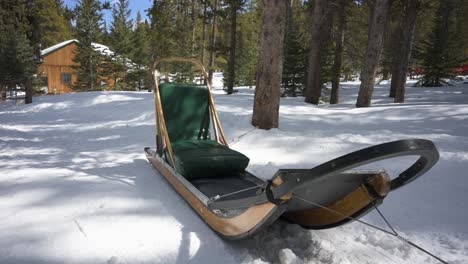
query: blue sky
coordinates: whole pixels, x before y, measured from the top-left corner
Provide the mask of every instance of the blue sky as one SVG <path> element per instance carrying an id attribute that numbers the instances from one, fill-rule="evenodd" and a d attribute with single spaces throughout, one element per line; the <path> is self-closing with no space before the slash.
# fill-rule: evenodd
<path id="1" fill-rule="evenodd" d="M 131 18 L 134 19 L 136 18 L 137 11 L 141 11 L 140 12 L 143 18 L 147 18 L 145 10 L 150 8 L 151 4 L 152 4 L 152 0 L 130 0 Z M 104 18 L 107 24 L 109 25 L 109 24 L 112 20 L 111 10 L 105 10 L 104 13 Z M 78 0 L 64 0 L 65 5 L 66 5 L 71 8 L 74 8 Z M 112 6 L 113 2 L 117 2 L 114 0 L 108 0 L 111 4 Z M 104 2 L 104 0 L 99 1 Z"/>

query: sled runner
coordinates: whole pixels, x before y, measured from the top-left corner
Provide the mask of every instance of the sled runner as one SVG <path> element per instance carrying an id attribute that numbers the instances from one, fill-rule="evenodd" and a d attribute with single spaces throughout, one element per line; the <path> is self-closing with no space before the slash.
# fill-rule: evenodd
<path id="1" fill-rule="evenodd" d="M 246 171 L 250 159 L 235 150 L 230 149 L 219 119 L 210 90 L 210 86 L 167 83 L 159 84 L 157 67 L 162 62 L 190 62 L 199 67 L 205 79 L 209 79 L 202 64 L 192 58 L 162 58 L 154 63 L 153 74 L 155 86 L 156 134 L 156 149 L 145 148 L 145 153 L 148 160 L 165 178 L 210 227 L 221 236 L 228 239 L 240 239 L 254 234 L 280 217 L 309 229 L 319 229 L 335 227 L 357 219 L 378 206 L 389 193 L 416 179 L 427 171 L 438 161 L 439 153 L 431 141 L 420 139 L 401 140 L 373 146 L 348 154 L 309 169 L 281 169 L 269 180 L 265 181 Z M 385 170 L 352 170 L 359 166 L 399 156 L 419 156 L 416 162 L 395 178 L 391 179 Z"/>

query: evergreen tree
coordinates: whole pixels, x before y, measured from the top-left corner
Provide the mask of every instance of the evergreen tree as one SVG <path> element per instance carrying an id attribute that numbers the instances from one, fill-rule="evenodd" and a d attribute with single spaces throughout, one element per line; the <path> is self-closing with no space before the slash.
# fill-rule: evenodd
<path id="1" fill-rule="evenodd" d="M 73 27 L 72 22 L 75 18 L 75 16 L 73 10 L 69 8 L 69 7 L 65 5 L 63 0 L 55 0 L 57 9 L 60 16 L 61 16 L 64 18 L 66 27 L 69 29 L 67 30 L 71 33 L 72 37 L 74 32 L 74 25 Z"/>
<path id="2" fill-rule="evenodd" d="M 149 53 L 150 49 L 149 28 L 148 21 L 142 21 L 140 12 L 137 13 L 135 29 L 132 36 L 132 44 L 134 51 L 131 58 L 133 63 L 135 65 L 130 77 L 138 82 L 138 89 L 141 90 L 143 86 L 147 86 L 148 81 L 149 81 L 147 72 L 148 72 L 150 61 Z"/>
<path id="3" fill-rule="evenodd" d="M 18 1 L 9 0 L 5 1 L 0 1 L 0 90 L 4 91 L 15 89 L 19 86 L 26 87 L 26 103 L 32 103 L 32 88 L 31 81 L 33 76 L 37 70 L 37 64 L 39 60 L 39 34 L 37 34 L 37 11 L 33 1 L 29 0 L 22 0 Z"/>
<path id="4" fill-rule="evenodd" d="M 131 11 L 129 8 L 129 0 L 120 0 L 114 4 L 112 11 L 113 22 L 111 23 L 110 34 L 111 47 L 115 53 L 112 55 L 115 65 L 113 69 L 118 72 L 113 73 L 115 83 L 114 84 L 114 88 L 119 89 L 125 89 L 129 83 L 126 83 L 127 72 L 129 71 L 129 64 L 128 60 L 132 55 L 133 51 L 132 38 L 132 20 L 127 18 L 130 18 Z"/>
<path id="5" fill-rule="evenodd" d="M 36 4 L 40 35 L 41 35 L 41 44 L 42 48 L 48 47 L 71 38 L 71 29 L 69 23 L 62 13 L 59 6 L 57 4 L 56 0 L 35 0 Z"/>
<path id="6" fill-rule="evenodd" d="M 288 17 L 286 31 L 285 42 L 284 61 L 282 79 L 283 96 L 293 96 L 302 95 L 304 87 L 306 67 L 305 60 L 306 55 L 305 38 L 305 34 L 304 30 L 305 26 L 305 7 L 302 1 L 290 1 L 292 2 L 288 9 Z"/>
<path id="7" fill-rule="evenodd" d="M 342 74 L 345 80 L 356 80 L 363 66 L 364 59 L 368 37 L 369 19 L 369 5 L 364 3 L 366 1 L 348 1 L 348 12 L 347 16 L 350 18 L 346 20 L 345 37 L 343 56 L 342 69 Z"/>
<path id="8" fill-rule="evenodd" d="M 423 53 L 424 59 L 423 63 L 424 73 L 423 79 L 419 81 L 418 85 L 434 87 L 435 86 L 442 86 L 448 84 L 443 78 L 453 78 L 454 74 L 453 69 L 462 63 L 463 50 L 463 46 L 459 40 L 463 40 L 460 34 L 457 21 L 462 20 L 464 15 L 460 10 L 466 9 L 466 4 L 464 7 L 462 0 L 442 0 L 438 2 L 438 7 L 435 16 L 432 33 L 426 43 L 425 52 Z"/>
<path id="9" fill-rule="evenodd" d="M 191 46 L 192 35 L 190 14 L 191 6 L 187 0 L 172 1 L 154 0 L 153 5 L 148 14 L 150 19 L 151 41 L 151 61 L 164 57 L 175 56 L 183 56 L 187 57 L 192 55 Z M 169 72 L 174 73 L 173 77 L 175 82 L 184 82 L 191 81 L 194 77 L 191 68 L 193 66 L 186 63 L 172 63 L 168 65 L 165 64 L 161 66 L 161 73 L 165 74 Z"/>
<path id="10" fill-rule="evenodd" d="M 210 51 L 209 57 L 208 76 L 208 80 L 211 85 L 212 83 L 213 75 L 215 64 L 215 58 L 217 29 L 218 11 L 219 0 L 214 0 L 214 1 L 211 7 L 212 11 L 212 23 L 211 21 L 212 26 L 211 31 L 210 38 L 209 53 Z"/>
<path id="11" fill-rule="evenodd" d="M 75 89 L 87 91 L 88 90 L 95 90 L 100 83 L 102 75 L 99 69 L 99 65 L 104 58 L 92 45 L 100 40 L 102 23 L 102 7 L 98 0 L 79 0 L 75 9 L 76 23 L 76 27 L 75 38 L 79 41 L 73 61 L 78 64 L 74 68 L 77 74 L 77 81 L 74 86 Z"/>
<path id="12" fill-rule="evenodd" d="M 259 38 L 261 22 L 261 10 L 257 1 L 253 0 L 247 3 L 243 11 L 239 14 L 238 23 L 237 42 L 235 72 L 236 70 L 235 79 L 235 85 L 246 86 L 251 86 L 255 85 L 257 62 L 258 62 L 259 46 Z"/>
<path id="13" fill-rule="evenodd" d="M 232 94 L 233 92 L 235 80 L 236 66 L 235 68 L 236 62 L 236 48 L 237 40 L 236 42 L 237 30 L 237 22 L 238 12 L 242 7 L 245 2 L 244 0 L 230 0 L 229 3 L 231 24 L 230 28 L 230 36 L 229 59 L 228 64 L 227 87 L 227 94 Z"/>
<path id="14" fill-rule="evenodd" d="M 346 16 L 347 12 L 346 10 L 347 2 L 346 0 L 339 0 L 335 2 L 338 6 L 338 7 L 334 15 L 334 22 L 336 29 L 334 33 L 334 56 L 332 72 L 332 87 L 330 95 L 330 104 L 337 104 L 339 101 L 339 90 L 342 64 L 343 52 L 343 46 L 345 39 Z"/>

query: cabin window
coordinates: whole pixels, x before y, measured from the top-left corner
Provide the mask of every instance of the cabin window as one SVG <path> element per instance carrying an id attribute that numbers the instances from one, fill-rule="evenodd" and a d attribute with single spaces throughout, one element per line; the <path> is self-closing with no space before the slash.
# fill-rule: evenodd
<path id="1" fill-rule="evenodd" d="M 65 84 L 71 84 L 72 76 L 70 73 L 62 73 L 62 83 Z"/>

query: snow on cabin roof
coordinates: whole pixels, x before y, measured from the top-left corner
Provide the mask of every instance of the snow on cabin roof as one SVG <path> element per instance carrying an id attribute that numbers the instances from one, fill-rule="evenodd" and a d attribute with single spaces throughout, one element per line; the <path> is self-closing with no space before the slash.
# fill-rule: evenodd
<path id="1" fill-rule="evenodd" d="M 64 47 L 74 42 L 78 42 L 79 41 L 75 39 L 71 39 L 57 44 L 47 48 L 43 50 L 41 50 L 41 56 L 44 56 L 55 51 Z"/>
<path id="2" fill-rule="evenodd" d="M 74 39 L 72 39 L 57 44 L 47 48 L 43 50 L 41 50 L 41 56 L 44 56 L 49 54 L 66 46 L 72 43 L 78 43 L 78 40 Z M 94 50 L 99 52 L 103 55 L 105 55 L 109 56 L 114 54 L 114 52 L 107 46 L 97 43 L 92 42 L 92 45 L 94 49 Z"/>
<path id="3" fill-rule="evenodd" d="M 76 43 L 80 42 L 76 39 L 72 39 L 57 44 L 47 48 L 43 50 L 41 50 L 41 56 L 45 56 L 62 48 L 72 43 Z M 114 53 L 108 46 L 101 44 L 93 42 L 92 45 L 95 51 L 99 52 L 100 53 L 105 56 L 112 56 Z M 131 60 L 127 59 L 126 58 L 126 63 L 129 68 L 141 68 L 141 65 L 140 67 L 132 62 Z"/>

